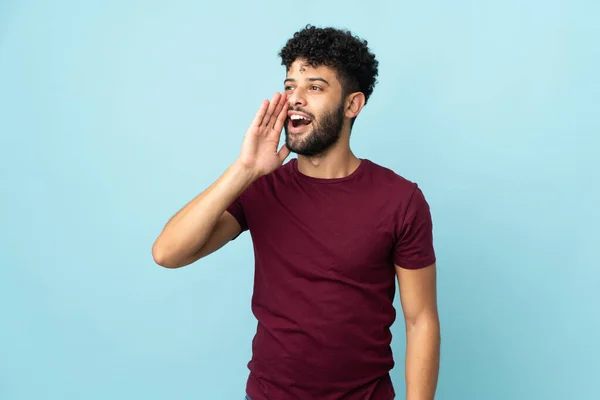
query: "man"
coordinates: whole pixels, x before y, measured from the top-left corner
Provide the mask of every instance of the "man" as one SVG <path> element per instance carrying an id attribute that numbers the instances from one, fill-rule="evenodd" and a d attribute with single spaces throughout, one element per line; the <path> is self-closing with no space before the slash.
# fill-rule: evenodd
<path id="1" fill-rule="evenodd" d="M 171 218 L 153 245 L 153 257 L 158 264 L 168 268 L 182 267 L 210 254 L 248 229 L 254 242 L 255 276 L 252 309 L 258 321 L 246 390 L 248 398 L 255 400 L 299 399 L 304 400 L 389 400 L 396 396 L 389 374 L 394 365 L 390 329 L 396 315 L 392 304 L 397 278 L 406 326 L 406 399 L 411 400 L 433 400 L 438 378 L 440 334 L 436 295 L 436 269 L 430 211 L 423 194 L 416 184 L 367 159 L 357 158 L 350 149 L 349 140 L 354 121 L 372 93 L 379 64 L 365 42 L 346 31 L 307 26 L 288 41 L 280 53 L 287 72 L 283 93 L 276 93 L 270 102 L 264 101 L 245 135 L 239 157 L 214 183 Z M 282 128 L 285 132 L 285 144 L 278 150 Z M 299 156 L 284 164 L 291 151 Z"/>

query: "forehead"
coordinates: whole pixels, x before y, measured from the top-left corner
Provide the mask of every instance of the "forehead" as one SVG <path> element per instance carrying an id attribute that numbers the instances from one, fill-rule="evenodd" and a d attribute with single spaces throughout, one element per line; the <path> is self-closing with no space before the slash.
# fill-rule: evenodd
<path id="1" fill-rule="evenodd" d="M 291 78 L 298 80 L 307 79 L 314 77 L 321 77 L 325 79 L 332 84 L 338 83 L 336 71 L 331 67 L 321 65 L 316 67 L 311 66 L 305 59 L 299 59 L 294 61 L 287 72 L 286 77 Z"/>

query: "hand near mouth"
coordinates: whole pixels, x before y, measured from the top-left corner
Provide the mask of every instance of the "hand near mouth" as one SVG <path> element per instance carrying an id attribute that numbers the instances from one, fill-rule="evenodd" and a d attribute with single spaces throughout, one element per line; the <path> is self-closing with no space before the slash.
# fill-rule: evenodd
<path id="1" fill-rule="evenodd" d="M 245 167 L 252 170 L 254 174 L 258 177 L 268 174 L 280 167 L 291 152 L 284 144 L 278 151 L 277 149 L 284 124 L 287 118 L 287 94 L 275 93 L 271 101 L 264 100 L 261 105 L 245 135 L 242 146 L 239 158 L 239 162 Z"/>

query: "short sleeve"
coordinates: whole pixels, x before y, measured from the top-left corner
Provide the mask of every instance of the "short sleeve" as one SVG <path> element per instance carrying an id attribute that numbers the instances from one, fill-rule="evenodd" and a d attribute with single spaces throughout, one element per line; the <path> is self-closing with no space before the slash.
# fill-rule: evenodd
<path id="1" fill-rule="evenodd" d="M 246 218 L 243 207 L 241 196 L 239 196 L 228 206 L 226 210 L 235 218 L 240 225 L 242 229 L 240 234 L 248 229 L 248 226 Z M 231 240 L 235 240 L 239 235 L 237 235 Z"/>
<path id="2" fill-rule="evenodd" d="M 420 188 L 415 183 L 415 189 L 405 208 L 404 212 L 397 213 L 396 230 L 396 241 L 394 251 L 394 263 L 400 267 L 408 269 L 416 269 L 423 268 L 435 263 L 436 259 L 433 241 L 433 229 L 430 208 Z"/>

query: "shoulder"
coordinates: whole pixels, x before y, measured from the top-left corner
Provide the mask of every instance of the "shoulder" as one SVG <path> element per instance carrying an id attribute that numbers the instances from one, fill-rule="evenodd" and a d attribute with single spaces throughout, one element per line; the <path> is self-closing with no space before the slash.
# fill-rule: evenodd
<path id="1" fill-rule="evenodd" d="M 244 197 L 253 196 L 260 196 L 265 194 L 271 192 L 275 185 L 280 186 L 278 183 L 289 181 L 289 180 L 293 173 L 294 163 L 296 159 L 291 159 L 276 170 L 255 180 L 245 191 L 243 195 Z"/>
<path id="2" fill-rule="evenodd" d="M 258 179 L 255 186 L 268 186 L 272 185 L 277 182 L 287 180 L 293 175 L 295 166 L 296 159 L 294 158 L 286 162 L 281 166 L 274 171 Z"/>
<path id="3" fill-rule="evenodd" d="M 375 182 L 379 188 L 384 190 L 389 195 L 398 198 L 408 199 L 413 196 L 416 191 L 419 190 L 418 184 L 414 181 L 405 177 L 391 168 L 379 164 L 371 160 L 365 159 L 367 163 L 368 176 Z"/>

